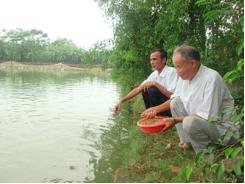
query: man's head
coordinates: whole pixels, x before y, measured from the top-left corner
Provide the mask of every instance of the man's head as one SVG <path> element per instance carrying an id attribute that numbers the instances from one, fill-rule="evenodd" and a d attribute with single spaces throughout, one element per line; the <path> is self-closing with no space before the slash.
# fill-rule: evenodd
<path id="1" fill-rule="evenodd" d="M 156 49 L 152 51 L 150 57 L 150 62 L 153 69 L 158 71 L 160 73 L 166 64 L 167 58 L 167 52 L 165 50 L 161 49 Z"/>
<path id="2" fill-rule="evenodd" d="M 172 60 L 175 67 L 178 75 L 184 80 L 192 80 L 192 79 L 198 71 L 200 64 L 200 55 L 198 50 L 197 49 L 187 45 L 182 45 L 178 47 L 174 50 L 174 51 Z"/>

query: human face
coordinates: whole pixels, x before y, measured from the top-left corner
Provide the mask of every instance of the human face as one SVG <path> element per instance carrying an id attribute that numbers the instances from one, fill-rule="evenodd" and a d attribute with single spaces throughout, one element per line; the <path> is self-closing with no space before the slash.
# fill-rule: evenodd
<path id="1" fill-rule="evenodd" d="M 177 53 L 176 52 L 173 56 L 172 61 L 173 59 L 173 63 L 176 69 L 177 74 L 184 80 L 191 80 L 194 76 L 195 74 L 196 62 L 192 60 L 186 61 L 185 62 L 181 56 L 181 54 Z"/>
<path id="2" fill-rule="evenodd" d="M 160 73 L 164 67 L 166 63 L 166 59 L 165 58 L 161 59 L 161 55 L 160 52 L 156 51 L 156 52 L 151 53 L 150 58 L 150 62 L 153 69 L 158 71 Z"/>

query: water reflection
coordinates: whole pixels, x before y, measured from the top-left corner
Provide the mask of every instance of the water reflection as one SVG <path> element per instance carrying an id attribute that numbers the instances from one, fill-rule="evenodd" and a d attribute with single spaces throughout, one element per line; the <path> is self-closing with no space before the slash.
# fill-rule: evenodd
<path id="1" fill-rule="evenodd" d="M 0 137 L 1 141 L 0 148 L 0 182 L 89 182 L 95 180 L 94 170 L 102 156 L 101 149 L 101 135 L 109 131 L 113 126 L 113 122 L 111 109 L 118 98 L 118 92 L 115 84 L 107 77 L 92 75 L 76 72 L 51 73 L 37 72 L 5 72 L 1 71 L 0 74 Z"/>
<path id="2" fill-rule="evenodd" d="M 95 178 L 92 182 L 113 182 L 113 176 L 118 168 L 122 167 L 124 160 L 128 158 L 128 151 L 129 147 L 128 147 L 130 139 L 128 133 L 136 124 L 135 124 L 140 116 L 131 114 L 127 107 L 125 108 L 128 110 L 122 110 L 122 113 L 118 116 L 116 116 L 112 119 L 114 123 L 108 130 L 104 131 L 101 137 L 101 143 L 97 145 L 101 151 L 102 155 L 102 156 L 97 165 L 95 165 Z"/>

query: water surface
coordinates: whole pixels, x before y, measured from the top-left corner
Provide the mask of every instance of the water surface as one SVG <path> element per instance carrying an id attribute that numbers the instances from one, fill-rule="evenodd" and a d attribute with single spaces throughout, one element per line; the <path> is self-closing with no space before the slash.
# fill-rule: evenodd
<path id="1" fill-rule="evenodd" d="M 113 126 L 112 109 L 118 98 L 117 86 L 109 78 L 78 73 L 49 73 L 27 72 L 6 72 L 0 71 L 0 138 L 1 142 L 0 147 L 0 182 L 78 182 L 95 181 L 95 167 L 102 156 L 101 149 L 101 136 Z"/>

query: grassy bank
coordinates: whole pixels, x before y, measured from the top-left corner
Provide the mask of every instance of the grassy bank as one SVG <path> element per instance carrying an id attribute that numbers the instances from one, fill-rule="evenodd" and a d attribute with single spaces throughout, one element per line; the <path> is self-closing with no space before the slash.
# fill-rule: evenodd
<path id="1" fill-rule="evenodd" d="M 178 148 L 178 139 L 176 130 L 172 129 L 164 133 L 158 134 L 146 134 L 142 133 L 136 125 L 136 122 L 134 122 L 134 126 L 129 130 L 129 143 L 127 155 L 122 155 L 123 161 L 122 168 L 118 168 L 115 172 L 113 178 L 113 182 L 170 182 L 175 180 L 175 178 L 183 165 L 188 165 L 192 163 L 195 155 L 193 150 L 182 150 Z M 137 97 L 130 105 L 132 106 L 133 113 L 140 117 L 140 113 L 144 109 L 141 97 Z"/>
<path id="2" fill-rule="evenodd" d="M 166 132 L 158 134 L 145 134 L 140 131 L 134 122 L 133 126 L 129 130 L 129 144 L 127 149 L 127 153 L 123 152 L 121 156 L 122 160 L 122 166 L 114 171 L 113 182 L 243 182 L 243 163 L 237 164 L 238 173 L 234 173 L 236 162 L 243 162 L 243 151 L 239 150 L 239 145 L 235 145 L 234 151 L 237 152 L 232 159 L 225 159 L 225 148 L 215 151 L 211 151 L 206 160 L 201 160 L 202 157 L 196 155 L 192 149 L 184 150 L 178 148 L 178 137 L 175 127 Z M 140 118 L 140 112 L 144 109 L 141 97 L 137 97 L 134 101 L 129 104 L 132 113 Z M 224 170 L 219 169 L 221 163 L 224 164 Z"/>

